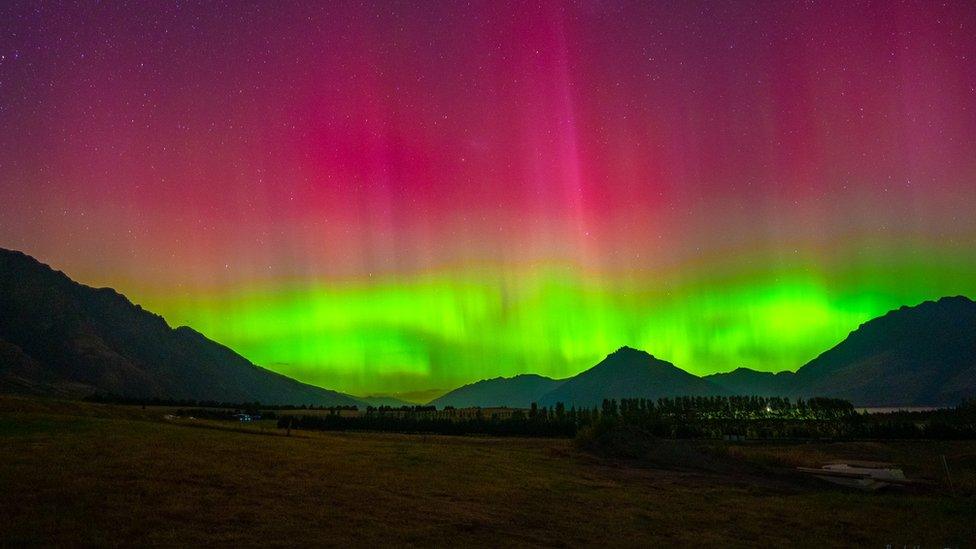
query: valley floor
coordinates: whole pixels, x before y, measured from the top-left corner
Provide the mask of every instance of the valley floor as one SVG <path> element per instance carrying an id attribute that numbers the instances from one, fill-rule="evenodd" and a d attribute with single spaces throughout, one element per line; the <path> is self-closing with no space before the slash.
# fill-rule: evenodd
<path id="1" fill-rule="evenodd" d="M 922 442 L 736 446 L 728 452 L 739 459 L 779 466 L 805 464 L 836 456 L 900 460 L 909 475 L 939 479 L 942 454 L 950 455 L 956 488 L 953 494 L 940 485 L 923 491 L 864 494 L 808 482 L 763 481 L 747 476 L 657 469 L 597 458 L 575 450 L 571 441 L 345 433 L 292 432 L 288 437 L 272 426 L 164 419 L 163 411 L 0 396 L 0 545 L 327 545 L 512 546 L 638 545 L 775 546 L 967 546 L 976 538 L 976 442 Z"/>

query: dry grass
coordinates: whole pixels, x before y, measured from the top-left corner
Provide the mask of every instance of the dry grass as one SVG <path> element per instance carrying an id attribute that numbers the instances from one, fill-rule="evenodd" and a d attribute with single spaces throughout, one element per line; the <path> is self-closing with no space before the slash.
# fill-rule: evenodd
<path id="1" fill-rule="evenodd" d="M 771 465 L 816 467 L 833 460 L 861 460 L 887 462 L 899 465 L 909 478 L 921 480 L 941 491 L 948 491 L 948 480 L 944 468 L 948 466 L 954 492 L 958 495 L 976 495 L 976 443 L 937 441 L 908 441 L 888 442 L 864 441 L 808 444 L 747 444 L 732 446 L 727 449 L 730 455 L 752 462 Z M 946 465 L 941 461 L 944 455 L 946 460 Z"/>
<path id="2" fill-rule="evenodd" d="M 596 545 L 646 546 L 650 544 L 728 546 L 966 545 L 976 538 L 976 501 L 972 496 L 940 494 L 860 494 L 804 485 L 776 488 L 742 478 L 634 467 L 577 453 L 569 441 L 374 434 L 339 434 L 296 432 L 286 438 L 267 426 L 242 427 L 214 422 L 166 422 L 153 410 L 0 397 L 0 544 L 119 545 L 416 545 L 425 546 Z M 930 452 L 924 445 L 903 449 L 898 445 L 886 445 L 894 455 Z M 965 454 L 976 447 L 967 442 L 936 449 Z M 750 450 L 749 458 L 765 459 L 785 449 Z M 811 451 L 831 453 L 836 449 L 810 447 Z"/>

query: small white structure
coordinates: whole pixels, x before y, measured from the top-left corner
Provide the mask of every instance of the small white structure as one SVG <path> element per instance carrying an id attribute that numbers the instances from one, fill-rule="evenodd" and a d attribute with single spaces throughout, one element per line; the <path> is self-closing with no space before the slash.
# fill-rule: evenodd
<path id="1" fill-rule="evenodd" d="M 797 467 L 797 470 L 835 484 L 859 489 L 867 491 L 874 491 L 890 485 L 908 485 L 914 482 L 906 478 L 902 470 L 889 463 L 860 461 L 838 461 L 826 464 L 820 468 Z"/>

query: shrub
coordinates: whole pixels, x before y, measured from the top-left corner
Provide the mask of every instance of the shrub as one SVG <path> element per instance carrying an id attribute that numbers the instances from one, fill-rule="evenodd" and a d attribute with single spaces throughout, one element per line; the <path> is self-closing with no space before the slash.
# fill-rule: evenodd
<path id="1" fill-rule="evenodd" d="M 647 456 L 652 450 L 654 446 L 655 436 L 635 425 L 607 419 L 603 419 L 579 430 L 577 434 L 576 445 L 582 449 L 607 456 L 636 459 Z"/>

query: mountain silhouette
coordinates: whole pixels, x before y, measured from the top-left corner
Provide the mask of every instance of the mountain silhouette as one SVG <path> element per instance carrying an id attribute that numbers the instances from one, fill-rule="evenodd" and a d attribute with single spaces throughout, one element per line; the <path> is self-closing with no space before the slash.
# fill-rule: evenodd
<path id="1" fill-rule="evenodd" d="M 503 406 L 524 407 L 533 401 L 548 407 L 560 402 L 568 406 L 597 406 L 606 398 L 616 398 L 709 395 L 716 394 L 803 397 L 825 396 L 846 399 L 859 406 L 954 406 L 968 398 L 976 398 L 976 303 L 967 297 L 955 296 L 899 308 L 862 324 L 843 341 L 796 371 L 773 373 L 743 368 L 699 378 L 645 352 L 626 347 L 620 349 L 589 370 L 562 381 L 541 378 L 555 384 L 550 391 L 540 395 L 538 386 L 525 387 L 528 376 L 488 380 L 465 386 L 447 395 L 459 394 L 454 406 Z M 436 400 L 432 404 L 445 405 Z"/>
<path id="2" fill-rule="evenodd" d="M 110 393 L 130 397 L 150 397 L 278 404 L 353 405 L 362 403 L 344 394 L 309 385 L 259 367 L 228 348 L 212 341 L 188 327 L 171 328 L 162 317 L 142 309 L 111 288 L 96 289 L 77 283 L 24 253 L 0 249 L 0 390 L 76 397 L 97 393 Z"/>
<path id="3" fill-rule="evenodd" d="M 480 381 L 460 387 L 430 402 L 430 404 L 442 408 L 446 406 L 452 406 L 457 408 L 472 407 L 501 407 L 524 408 L 529 406 L 533 402 L 537 402 L 545 395 L 563 383 L 563 380 L 558 380 L 534 374 L 522 374 L 510 378 L 500 377 Z"/>
<path id="4" fill-rule="evenodd" d="M 646 352 L 627 347 L 622 347 L 591 368 L 569 379 L 542 397 L 539 403 L 550 407 L 561 401 L 565 406 L 588 407 L 599 406 L 604 399 L 639 398 L 655 399 L 667 396 L 683 396 L 716 395 L 721 393 L 721 389 L 710 382 L 689 373 L 668 362 L 656 358 Z"/>
<path id="5" fill-rule="evenodd" d="M 0 390 L 75 397 L 108 392 L 124 396 L 237 402 L 258 401 L 269 404 L 361 405 L 365 402 L 344 394 L 309 385 L 256 366 L 232 350 L 187 327 L 171 328 L 162 317 L 142 309 L 112 289 L 85 287 L 23 253 L 0 249 Z M 744 368 L 700 378 L 642 351 L 624 346 L 593 367 L 569 379 L 558 380 L 532 374 L 490 379 L 460 387 L 430 402 L 439 407 L 497 406 L 524 407 L 532 404 L 597 407 L 606 398 L 650 398 L 722 394 L 775 395 L 797 397 L 826 396 L 847 399 L 860 406 L 929 406 L 956 405 L 964 399 L 976 397 L 976 302 L 959 295 L 900 308 L 862 324 L 845 339 L 793 373 L 769 373 Z M 400 399 L 375 399 L 376 404 L 400 404 Z"/>
<path id="6" fill-rule="evenodd" d="M 976 397 L 976 303 L 962 295 L 924 302 L 914 307 L 903 307 L 866 322 L 850 333 L 846 339 L 800 368 L 793 378 L 793 393 L 801 396 L 824 395 L 847 399 L 864 406 L 956 405 L 965 398 Z"/>
<path id="7" fill-rule="evenodd" d="M 758 371 L 743 367 L 729 372 L 712 374 L 704 376 L 705 379 L 720 387 L 726 394 L 735 395 L 786 396 L 794 393 L 795 373 L 787 371 L 775 373 Z"/>
<path id="8" fill-rule="evenodd" d="M 966 398 L 976 397 L 976 303 L 961 295 L 899 308 L 862 324 L 838 344 L 800 368 L 796 373 L 782 372 L 775 374 L 742 368 L 726 373 L 709 375 L 704 378 L 720 386 L 729 394 L 776 395 L 798 397 L 827 396 L 846 399 L 859 406 L 955 406 Z"/>

